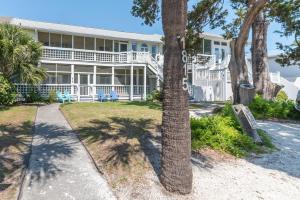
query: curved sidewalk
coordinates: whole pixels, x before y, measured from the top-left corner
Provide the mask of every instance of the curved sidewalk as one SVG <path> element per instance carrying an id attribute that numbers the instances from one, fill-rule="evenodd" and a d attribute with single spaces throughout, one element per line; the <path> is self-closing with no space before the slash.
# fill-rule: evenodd
<path id="1" fill-rule="evenodd" d="M 35 134 L 33 140 L 32 153 L 30 157 L 29 166 L 27 170 L 26 175 L 21 191 L 21 200 L 70 200 L 83 200 L 116 199 L 109 187 L 104 177 L 101 176 L 94 165 L 88 154 L 74 133 L 64 117 L 59 110 L 59 104 L 46 105 L 48 106 L 39 107 L 35 123 Z"/>

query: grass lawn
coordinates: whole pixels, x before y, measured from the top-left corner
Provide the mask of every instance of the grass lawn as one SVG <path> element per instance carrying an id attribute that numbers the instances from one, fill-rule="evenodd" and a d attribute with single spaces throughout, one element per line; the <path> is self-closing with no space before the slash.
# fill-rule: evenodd
<path id="1" fill-rule="evenodd" d="M 0 108 L 0 199 L 5 200 L 16 199 L 17 194 L 20 182 L 21 173 L 24 166 L 23 160 L 25 156 L 28 152 L 30 147 L 32 136 L 32 129 L 37 109 L 36 106 L 15 106 L 11 107 L 5 107 Z"/>
<path id="2" fill-rule="evenodd" d="M 161 140 L 158 134 L 161 121 L 161 115 L 160 105 L 154 103 L 136 102 L 106 102 L 104 103 L 81 103 L 65 104 L 60 108 L 70 123 L 73 129 L 79 133 L 81 139 L 91 154 L 98 166 L 105 175 L 108 181 L 115 191 L 131 184 L 132 187 L 143 179 L 144 174 L 152 167 L 154 162 L 159 163 L 159 161 L 154 161 L 150 159 L 156 157 L 159 152 L 154 150 L 153 145 L 151 141 Z"/>

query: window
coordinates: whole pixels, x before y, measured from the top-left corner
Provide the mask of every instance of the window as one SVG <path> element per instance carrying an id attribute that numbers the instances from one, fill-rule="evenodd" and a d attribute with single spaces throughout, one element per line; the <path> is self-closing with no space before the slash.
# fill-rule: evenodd
<path id="1" fill-rule="evenodd" d="M 63 46 L 61 44 L 61 36 L 60 34 L 50 33 L 50 46 L 53 47 L 59 47 Z"/>
<path id="2" fill-rule="evenodd" d="M 122 69 L 115 69 L 115 78 L 114 80 L 116 85 L 130 85 L 130 70 Z"/>
<path id="3" fill-rule="evenodd" d="M 57 73 L 57 84 L 71 84 L 71 74 L 67 73 Z"/>
<path id="4" fill-rule="evenodd" d="M 220 45 L 220 42 L 216 41 L 214 41 L 214 45 Z"/>
<path id="5" fill-rule="evenodd" d="M 72 48 L 72 36 L 70 35 L 62 35 L 62 47 L 65 48 Z"/>
<path id="6" fill-rule="evenodd" d="M 113 41 L 111 40 L 105 40 L 105 51 L 107 51 L 112 52 L 113 50 Z"/>
<path id="7" fill-rule="evenodd" d="M 50 71 L 55 72 L 56 70 L 56 64 L 48 64 L 42 63 L 41 66 L 43 68 L 47 71 Z"/>
<path id="8" fill-rule="evenodd" d="M 43 32 L 38 32 L 38 38 L 39 42 L 40 42 L 45 46 L 49 46 L 49 33 Z"/>
<path id="9" fill-rule="evenodd" d="M 227 43 L 226 42 L 222 42 L 221 45 L 223 46 L 227 46 Z"/>
<path id="10" fill-rule="evenodd" d="M 71 74 L 71 65 L 66 65 L 58 64 L 57 67 L 57 71 L 64 72 L 70 72 Z"/>
<path id="11" fill-rule="evenodd" d="M 138 43 L 134 42 L 132 44 L 132 51 L 137 51 L 137 44 Z"/>
<path id="12" fill-rule="evenodd" d="M 144 43 L 141 45 L 141 51 L 144 52 L 148 52 L 148 45 Z"/>
<path id="13" fill-rule="evenodd" d="M 49 73 L 48 71 L 47 76 L 43 83 L 46 84 L 56 84 L 56 73 Z"/>
<path id="14" fill-rule="evenodd" d="M 93 66 L 89 66 L 79 65 L 75 65 L 74 67 L 74 71 L 77 72 L 89 72 L 93 73 L 94 71 Z"/>
<path id="15" fill-rule="evenodd" d="M 106 74 L 111 74 L 112 72 L 112 67 L 108 67 L 100 66 L 102 67 L 97 67 L 96 73 L 99 74 L 99 73 Z"/>
<path id="16" fill-rule="evenodd" d="M 74 48 L 77 49 L 84 49 L 84 37 L 76 36 L 74 36 Z"/>
<path id="17" fill-rule="evenodd" d="M 151 49 L 152 57 L 155 58 L 156 58 L 157 50 L 157 49 L 156 45 L 153 45 Z"/>
<path id="18" fill-rule="evenodd" d="M 96 50 L 100 51 L 104 51 L 105 50 L 104 39 L 101 39 L 97 38 L 96 41 Z"/>
<path id="19" fill-rule="evenodd" d="M 126 52 L 129 50 L 127 48 L 128 44 L 126 43 L 120 43 L 120 52 Z"/>
<path id="20" fill-rule="evenodd" d="M 102 74 L 97 74 L 96 77 L 96 84 L 108 84 L 108 85 L 112 84 L 112 75 Z"/>
<path id="21" fill-rule="evenodd" d="M 212 53 L 211 40 L 206 40 L 205 38 L 204 43 L 204 54 L 206 54 L 211 55 Z"/>
<path id="22" fill-rule="evenodd" d="M 119 42 L 118 41 L 114 41 L 114 52 L 119 52 L 120 51 L 119 46 Z"/>
<path id="23" fill-rule="evenodd" d="M 94 42 L 94 38 L 86 37 L 85 40 L 85 49 L 88 50 L 94 50 L 95 49 L 94 44 L 95 46 Z"/>

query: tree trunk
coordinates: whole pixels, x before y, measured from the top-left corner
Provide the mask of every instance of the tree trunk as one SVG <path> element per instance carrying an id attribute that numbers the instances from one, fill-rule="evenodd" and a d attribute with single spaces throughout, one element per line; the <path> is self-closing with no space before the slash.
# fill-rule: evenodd
<path id="1" fill-rule="evenodd" d="M 237 104 L 243 101 L 244 96 L 240 95 L 239 89 L 241 84 L 249 84 L 248 69 L 245 58 L 245 46 L 248 39 L 250 28 L 259 12 L 262 10 L 267 2 L 267 0 L 258 0 L 256 1 L 252 0 L 248 0 L 248 9 L 243 23 L 237 38 L 232 40 L 231 45 L 231 58 L 229 63 L 229 67 L 231 78 L 232 89 L 233 95 L 233 104 Z"/>
<path id="2" fill-rule="evenodd" d="M 252 26 L 252 48 L 251 46 L 252 54 L 252 67 L 253 81 L 255 88 L 256 93 L 262 95 L 264 99 L 270 100 L 275 97 L 281 88 L 281 86 L 271 82 L 270 77 L 268 61 L 267 42 L 267 37 L 268 27 L 269 23 L 266 20 L 262 10 L 257 17 L 255 21 Z"/>
<path id="3" fill-rule="evenodd" d="M 188 106 L 188 92 L 183 89 L 183 80 L 184 74 L 182 58 L 182 46 L 178 40 L 179 35 L 182 39 L 185 35 L 185 31 L 187 19 L 187 0 L 162 0 L 162 20 L 165 37 L 164 73 L 163 96 L 164 94 L 163 103 L 162 132 L 162 147 L 161 170 L 161 174 L 160 178 L 163 185 L 168 191 L 184 194 L 190 193 L 192 188 L 192 170 L 190 158 L 191 158 L 191 135 Z"/>

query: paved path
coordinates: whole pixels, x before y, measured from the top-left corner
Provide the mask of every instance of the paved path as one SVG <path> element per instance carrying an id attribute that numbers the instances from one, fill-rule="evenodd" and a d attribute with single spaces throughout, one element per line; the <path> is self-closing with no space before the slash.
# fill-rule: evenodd
<path id="1" fill-rule="evenodd" d="M 33 147 L 28 170 L 23 184 L 21 200 L 72 200 L 115 199 L 105 179 L 99 174 L 86 151 L 59 110 L 59 103 L 45 106 L 39 108 L 35 124 L 35 135 L 33 141 Z"/>

